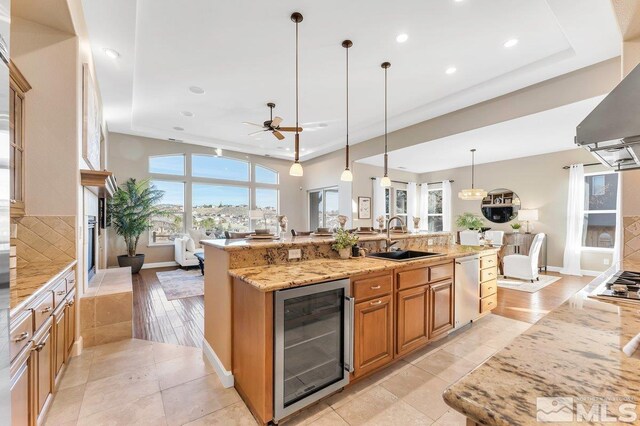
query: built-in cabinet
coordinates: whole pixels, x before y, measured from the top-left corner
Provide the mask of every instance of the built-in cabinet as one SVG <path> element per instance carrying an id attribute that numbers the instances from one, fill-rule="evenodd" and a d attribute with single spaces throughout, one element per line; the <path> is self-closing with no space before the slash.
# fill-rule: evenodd
<path id="1" fill-rule="evenodd" d="M 494 251 L 480 254 L 480 273 L 479 296 L 479 314 L 482 315 L 487 314 L 497 307 L 497 280 L 498 270 L 497 271 L 498 262 L 497 255 Z"/>
<path id="2" fill-rule="evenodd" d="M 23 216 L 25 213 L 25 186 L 24 182 L 25 170 L 25 102 L 26 94 L 31 88 L 26 79 L 12 61 L 9 63 L 10 77 L 9 104 L 9 125 L 10 147 L 10 189 L 11 217 Z"/>
<path id="3" fill-rule="evenodd" d="M 35 426 L 43 423 L 47 410 L 50 405 L 59 379 L 69 359 L 75 338 L 76 311 L 75 306 L 75 271 L 70 271 L 67 275 L 54 283 L 21 311 L 12 316 L 10 333 L 11 381 L 12 425 L 19 426 Z"/>

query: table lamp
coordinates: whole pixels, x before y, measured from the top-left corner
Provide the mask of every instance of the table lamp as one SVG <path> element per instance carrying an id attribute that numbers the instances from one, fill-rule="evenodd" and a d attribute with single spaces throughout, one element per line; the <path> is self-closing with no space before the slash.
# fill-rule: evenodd
<path id="1" fill-rule="evenodd" d="M 537 209 L 520 209 L 518 212 L 518 220 L 526 223 L 525 233 L 530 234 L 532 229 L 530 222 L 533 221 L 537 221 L 539 216 L 538 213 L 539 213 Z"/>

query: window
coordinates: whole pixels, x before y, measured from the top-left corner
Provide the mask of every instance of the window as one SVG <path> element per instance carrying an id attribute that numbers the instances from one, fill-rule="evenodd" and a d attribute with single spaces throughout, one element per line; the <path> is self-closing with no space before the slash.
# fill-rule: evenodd
<path id="1" fill-rule="evenodd" d="M 184 176 L 185 172 L 185 159 L 184 155 L 164 155 L 160 156 L 153 156 L 149 157 L 149 173 Z"/>
<path id="2" fill-rule="evenodd" d="M 194 154 L 192 157 L 192 176 L 196 177 L 227 180 L 240 181 L 246 182 L 249 181 L 249 163 L 245 161 L 222 157 L 218 157 L 211 155 Z"/>
<path id="3" fill-rule="evenodd" d="M 224 231 L 243 232 L 249 232 L 249 187 L 218 185 L 199 183 L 192 183 L 192 225 L 194 229 L 202 229 L 213 232 L 218 236 L 222 236 Z"/>
<path id="4" fill-rule="evenodd" d="M 385 219 L 387 220 L 393 216 L 398 216 L 407 224 L 408 200 L 407 191 L 405 188 L 389 187 L 384 189 L 385 199 Z M 401 224 L 397 223 L 391 226 L 398 226 Z"/>
<path id="5" fill-rule="evenodd" d="M 275 218 L 278 213 L 278 198 L 279 194 L 277 189 L 263 188 L 255 188 L 255 208 L 261 210 L 266 218 L 267 222 L 267 228 L 269 228 L 275 224 Z M 255 229 L 258 221 L 262 224 L 262 220 L 253 222 L 252 225 Z"/>
<path id="6" fill-rule="evenodd" d="M 395 189 L 395 215 L 401 218 L 406 225 L 407 223 L 407 213 L 408 209 L 407 204 L 407 190 L 403 189 Z"/>
<path id="7" fill-rule="evenodd" d="M 160 190 L 164 191 L 164 195 L 158 204 L 163 210 L 167 212 L 166 216 L 153 217 L 151 222 L 150 241 L 151 244 L 171 244 L 177 235 L 184 233 L 185 225 L 184 194 L 184 182 L 156 180 L 154 179 L 150 183 Z"/>
<path id="8" fill-rule="evenodd" d="M 318 190 L 309 192 L 309 215 L 310 229 L 314 230 L 320 227 L 325 227 L 334 228 L 340 225 L 337 218 L 339 214 L 339 192 L 337 188 L 325 188 Z"/>
<path id="9" fill-rule="evenodd" d="M 272 170 L 262 166 L 256 165 L 255 168 L 255 180 L 257 183 L 274 184 L 278 184 L 278 173 Z"/>
<path id="10" fill-rule="evenodd" d="M 615 244 L 617 217 L 617 211 L 618 175 L 613 172 L 608 173 L 602 173 L 585 175 L 584 225 L 583 227 L 582 246 L 586 248 L 596 248 L 613 249 Z"/>
<path id="11" fill-rule="evenodd" d="M 443 229 L 443 191 L 440 187 L 436 189 L 429 189 L 427 193 L 427 224 L 429 232 L 441 232 Z"/>

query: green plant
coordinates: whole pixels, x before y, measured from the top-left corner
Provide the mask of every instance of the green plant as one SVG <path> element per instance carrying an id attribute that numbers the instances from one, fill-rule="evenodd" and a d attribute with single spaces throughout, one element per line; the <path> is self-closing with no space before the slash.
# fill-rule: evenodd
<path id="1" fill-rule="evenodd" d="M 518 222 L 515 222 L 510 225 L 512 229 L 517 230 L 519 230 L 520 229 L 522 225 Z"/>
<path id="2" fill-rule="evenodd" d="M 359 237 L 356 235 L 352 234 L 345 230 L 340 228 L 337 232 L 335 237 L 335 241 L 333 245 L 332 244 L 332 249 L 339 251 L 339 250 L 349 248 L 353 246 L 358 243 Z"/>
<path id="3" fill-rule="evenodd" d="M 456 224 L 458 228 L 473 230 L 480 230 L 484 226 L 484 222 L 482 218 L 476 215 L 467 212 L 460 215 L 456 218 Z"/>
<path id="4" fill-rule="evenodd" d="M 157 216 L 165 216 L 168 214 L 160 207 L 156 204 L 164 197 L 164 191 L 157 189 L 146 180 L 137 183 L 135 179 L 131 178 L 118 187 L 113 197 L 108 204 L 108 213 L 111 218 L 111 223 L 116 233 L 124 238 L 127 248 L 127 255 L 135 258 L 137 245 L 141 234 L 149 228 L 151 224 L 152 217 Z"/>

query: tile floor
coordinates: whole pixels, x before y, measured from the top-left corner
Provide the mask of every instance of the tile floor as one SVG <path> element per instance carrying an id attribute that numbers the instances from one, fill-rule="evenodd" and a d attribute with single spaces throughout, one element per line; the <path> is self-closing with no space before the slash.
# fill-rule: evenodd
<path id="1" fill-rule="evenodd" d="M 134 339 L 89 348 L 80 356 L 72 359 L 60 383 L 59 389 L 46 420 L 46 425 L 208 425 L 256 425 L 255 421 L 234 389 L 224 389 L 213 371 L 203 358 L 201 349 Z M 308 408 L 282 424 L 289 425 L 465 425 L 465 418 L 447 406 L 441 396 L 444 389 L 477 366 L 528 328 L 530 324 L 491 314 L 469 327 L 421 350 L 387 368 Z"/>

